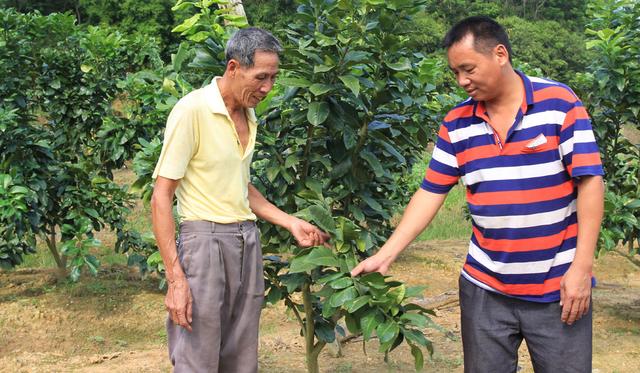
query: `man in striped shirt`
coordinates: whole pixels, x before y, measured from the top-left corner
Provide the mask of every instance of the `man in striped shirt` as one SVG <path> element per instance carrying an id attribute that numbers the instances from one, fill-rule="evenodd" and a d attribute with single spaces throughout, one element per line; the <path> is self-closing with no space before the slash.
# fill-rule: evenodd
<path id="1" fill-rule="evenodd" d="M 399 254 L 431 221 L 444 201 L 447 193 L 460 179 L 465 186 L 473 228 L 468 254 L 460 280 L 460 299 L 465 372 L 516 372 L 518 352 L 522 339 L 526 340 L 536 372 L 591 372 L 591 297 L 593 257 L 603 212 L 603 170 L 588 115 L 581 102 L 567 86 L 550 80 L 530 77 L 512 68 L 511 49 L 505 30 L 489 17 L 469 17 L 452 27 L 444 41 L 450 68 L 469 98 L 448 113 L 440 129 L 433 155 L 421 187 L 412 198 L 398 227 L 378 253 L 355 267 L 351 275 L 375 271 L 384 273 Z"/>

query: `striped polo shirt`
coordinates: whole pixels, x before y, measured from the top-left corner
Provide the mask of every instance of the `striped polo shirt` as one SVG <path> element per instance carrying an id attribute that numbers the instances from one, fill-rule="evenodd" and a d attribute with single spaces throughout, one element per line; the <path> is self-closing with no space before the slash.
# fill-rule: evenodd
<path id="1" fill-rule="evenodd" d="M 467 258 L 461 274 L 477 285 L 489 290 L 525 300 L 539 302 L 554 302 L 560 300 L 560 280 L 574 259 L 577 239 L 577 180 L 584 175 L 604 175 L 599 154 L 588 115 L 581 102 L 569 87 L 557 82 L 527 76 L 517 71 L 523 82 L 525 93 L 521 107 L 502 145 L 489 124 L 484 104 L 469 98 L 448 113 L 441 126 L 431 160 L 421 187 L 433 193 L 446 193 L 461 179 L 464 184 L 473 227 Z"/>

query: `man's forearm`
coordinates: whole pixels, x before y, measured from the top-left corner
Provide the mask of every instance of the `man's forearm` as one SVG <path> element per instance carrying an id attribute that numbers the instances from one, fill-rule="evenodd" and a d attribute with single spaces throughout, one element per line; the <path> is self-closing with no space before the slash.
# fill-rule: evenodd
<path id="1" fill-rule="evenodd" d="M 397 256 L 403 250 L 429 225 L 446 198 L 447 194 L 437 194 L 418 189 L 407 206 L 399 224 L 388 240 L 380 250 L 378 254 L 389 258 L 392 262 Z"/>
<path id="2" fill-rule="evenodd" d="M 578 231 L 576 251 L 574 260 L 572 265 L 585 271 L 591 272 L 593 264 L 594 253 L 596 247 L 604 209 L 604 187 L 602 177 L 598 176 L 589 176 L 582 179 L 578 185 L 577 207 L 578 223 Z"/>
<path id="3" fill-rule="evenodd" d="M 251 184 L 249 184 L 248 197 L 251 210 L 255 213 L 257 217 L 271 223 L 287 228 L 289 227 L 291 219 L 290 215 L 281 210 L 270 202 Z"/>
<path id="4" fill-rule="evenodd" d="M 152 222 L 154 235 L 165 267 L 165 274 L 168 281 L 172 282 L 185 276 L 178 259 L 175 238 L 175 225 L 173 217 L 173 195 L 166 192 L 154 192 L 151 203 L 152 211 Z"/>

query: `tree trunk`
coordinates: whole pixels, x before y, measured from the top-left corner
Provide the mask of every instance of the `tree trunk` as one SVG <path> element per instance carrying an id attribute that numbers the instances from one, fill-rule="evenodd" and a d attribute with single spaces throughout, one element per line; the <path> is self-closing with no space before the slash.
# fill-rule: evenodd
<path id="1" fill-rule="evenodd" d="M 230 13 L 235 15 L 242 16 L 246 18 L 246 14 L 241 0 L 230 0 L 228 4 L 219 4 L 219 7 L 222 8 L 231 9 Z M 226 25 L 226 20 L 225 23 Z"/>
<path id="2" fill-rule="evenodd" d="M 58 268 L 58 276 L 60 279 L 66 277 L 67 273 L 66 272 L 66 257 L 60 254 L 58 250 L 56 239 L 55 226 L 51 227 L 51 233 L 47 237 L 46 235 L 43 237 L 55 261 Z"/>
<path id="3" fill-rule="evenodd" d="M 306 358 L 307 368 L 309 373 L 319 373 L 319 369 L 318 358 L 321 347 L 318 350 L 314 344 L 315 340 L 314 314 L 310 291 L 310 284 L 308 282 L 304 284 L 302 292 L 305 315 L 305 333 L 304 333 L 306 352 Z"/>

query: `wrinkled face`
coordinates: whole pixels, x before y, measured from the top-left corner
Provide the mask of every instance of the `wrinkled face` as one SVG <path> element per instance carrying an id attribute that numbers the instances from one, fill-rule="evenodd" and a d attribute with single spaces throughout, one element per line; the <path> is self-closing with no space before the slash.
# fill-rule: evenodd
<path id="1" fill-rule="evenodd" d="M 464 89 L 470 97 L 477 101 L 490 101 L 498 95 L 501 87 L 500 81 L 502 72 L 502 68 L 508 61 L 508 54 L 505 47 L 500 44 L 487 52 L 482 52 L 475 49 L 472 35 L 469 35 L 464 38 L 450 47 L 447 52 L 449 66 L 456 78 L 458 85 Z"/>
<path id="2" fill-rule="evenodd" d="M 228 69 L 232 77 L 232 89 L 235 98 L 244 108 L 254 108 L 269 92 L 272 88 L 278 73 L 279 58 L 276 53 L 260 51 L 256 51 L 254 57 L 254 65 L 250 67 L 241 66 L 237 61 L 231 60 L 228 65 Z"/>

